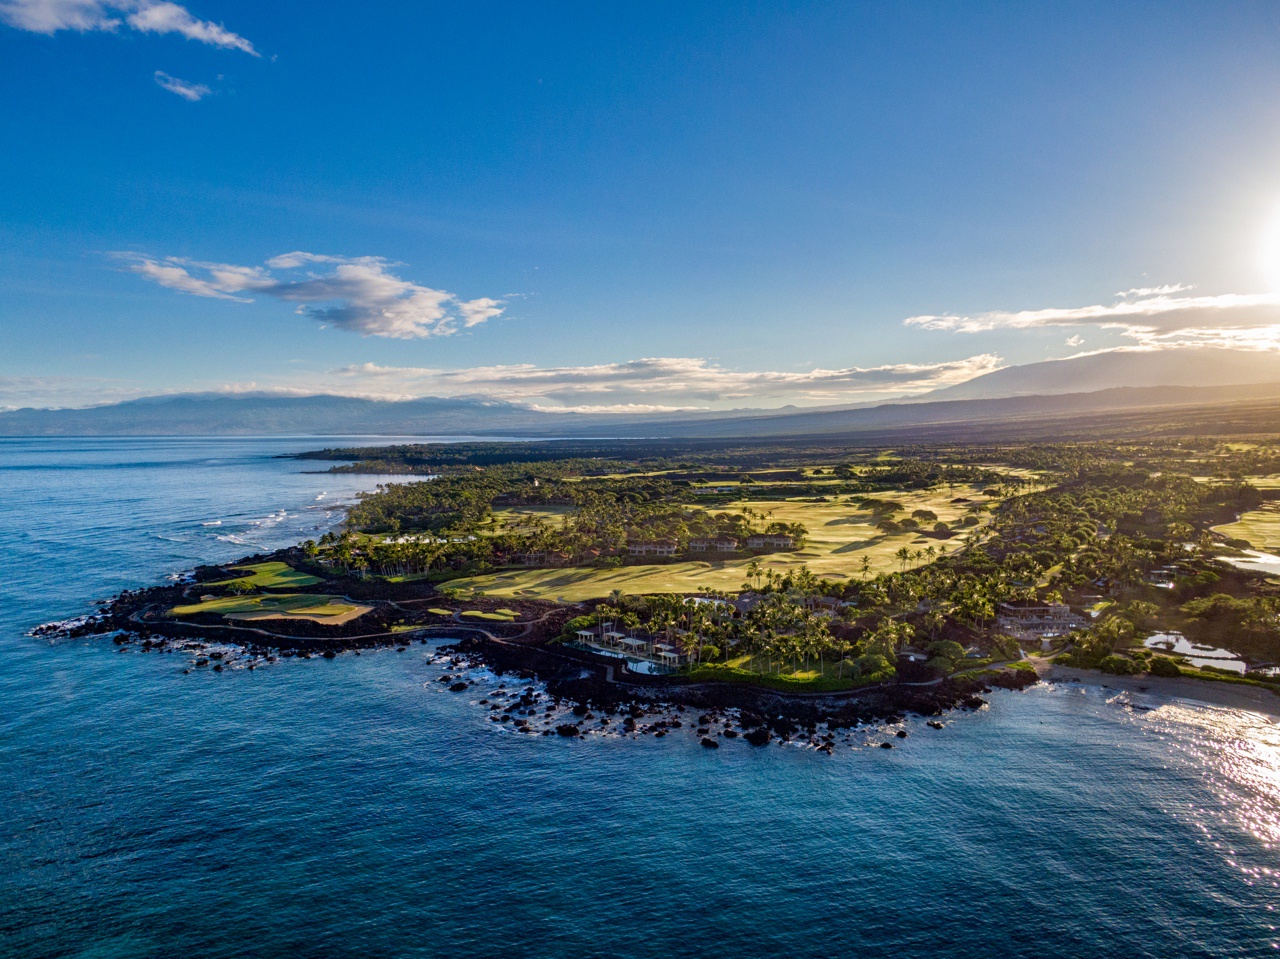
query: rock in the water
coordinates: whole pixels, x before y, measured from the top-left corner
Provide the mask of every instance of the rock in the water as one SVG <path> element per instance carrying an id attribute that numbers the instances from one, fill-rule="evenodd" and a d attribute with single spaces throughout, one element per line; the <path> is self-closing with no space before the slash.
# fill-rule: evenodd
<path id="1" fill-rule="evenodd" d="M 898 730 L 896 734 L 898 738 L 907 738 L 908 734 L 907 730 Z"/>
<path id="2" fill-rule="evenodd" d="M 576 725 L 570 724 L 561 724 L 556 727 L 556 731 L 560 736 L 567 737 L 576 737 L 580 735 L 580 730 Z"/>
<path id="3" fill-rule="evenodd" d="M 885 749 L 890 749 L 894 748 L 894 744 L 887 742 L 883 742 L 880 744 L 880 748 Z"/>
<path id="4" fill-rule="evenodd" d="M 700 742 L 703 747 L 709 749 L 719 749 L 719 743 L 715 740 L 707 737 L 703 737 Z"/>
<path id="5" fill-rule="evenodd" d="M 762 746 L 766 745 L 770 742 L 771 736 L 769 730 L 765 727 L 761 726 L 744 734 L 746 741 L 754 746 Z"/>

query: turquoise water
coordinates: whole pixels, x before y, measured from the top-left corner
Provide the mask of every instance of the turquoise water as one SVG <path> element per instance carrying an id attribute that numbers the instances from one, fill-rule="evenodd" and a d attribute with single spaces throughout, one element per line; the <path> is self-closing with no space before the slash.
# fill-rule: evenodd
<path id="1" fill-rule="evenodd" d="M 739 741 L 711 753 L 681 738 L 571 741 L 516 736 L 489 722 L 472 701 L 441 689 L 427 648 L 281 663 L 266 670 L 182 673 L 178 656 L 117 653 L 109 641 L 39 641 L 23 634 L 36 623 L 86 612 L 92 599 L 212 560 L 313 535 L 337 517 L 328 508 L 374 480 L 306 474 L 273 453 L 325 445 L 323 440 L 93 440 L 0 441 L 0 913 L 0 956 L 306 956 L 727 956 L 1262 956 L 1276 953 L 1280 871 L 1280 729 L 1262 716 L 1182 703 L 1136 712 L 1106 689 L 1066 686 L 992 695 L 989 707 L 935 732 L 914 721 L 899 750 L 845 749 L 832 757 L 774 745 L 758 751 Z"/>

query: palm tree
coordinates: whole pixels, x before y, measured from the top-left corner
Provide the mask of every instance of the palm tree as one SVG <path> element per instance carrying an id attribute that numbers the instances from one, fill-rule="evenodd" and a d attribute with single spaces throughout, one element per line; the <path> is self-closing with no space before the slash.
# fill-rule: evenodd
<path id="1" fill-rule="evenodd" d="M 871 562 L 870 557 L 864 554 L 861 558 L 860 563 L 863 581 L 865 581 L 869 573 Z"/>

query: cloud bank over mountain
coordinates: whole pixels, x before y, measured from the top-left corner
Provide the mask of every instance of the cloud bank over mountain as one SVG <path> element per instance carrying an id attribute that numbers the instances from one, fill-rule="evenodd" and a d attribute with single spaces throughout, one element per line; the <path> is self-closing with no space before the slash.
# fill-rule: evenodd
<path id="1" fill-rule="evenodd" d="M 905 326 L 926 330 L 973 334 L 998 330 L 1021 331 L 1050 327 L 1079 328 L 1091 327 L 1117 331 L 1150 350 L 1189 347 L 1218 347 L 1251 350 L 1280 349 L 1280 296 L 1270 293 L 1194 296 L 1185 294 L 1192 288 L 1178 284 L 1154 288 L 1138 288 L 1118 293 L 1116 302 L 1078 307 L 986 312 L 971 316 L 953 314 L 912 316 L 903 321 Z"/>

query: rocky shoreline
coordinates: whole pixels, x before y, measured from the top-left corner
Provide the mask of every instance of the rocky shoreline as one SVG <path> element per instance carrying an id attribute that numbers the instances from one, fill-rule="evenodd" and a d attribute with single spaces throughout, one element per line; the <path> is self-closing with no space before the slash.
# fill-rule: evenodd
<path id="1" fill-rule="evenodd" d="M 640 676 L 602 657 L 553 642 L 576 608 L 547 603 L 503 601 L 504 607 L 521 606 L 517 623 L 469 623 L 427 584 L 366 584 L 342 580 L 343 592 L 372 607 L 370 612 L 341 627 L 278 619 L 233 624 L 220 618 L 185 617 L 180 621 L 166 614 L 234 566 L 264 560 L 254 556 L 235 564 L 199 568 L 178 582 L 119 594 L 88 617 L 37 627 L 31 635 L 48 638 L 109 637 L 121 652 L 178 654 L 188 659 L 183 671 L 255 669 L 286 659 L 332 658 L 374 649 L 406 650 L 412 645 L 444 640 L 435 655 L 461 669 L 484 669 L 526 684 L 539 683 L 562 721 L 530 725 L 531 692 L 513 700 L 523 715 L 511 719 L 514 728 L 571 737 L 610 726 L 629 734 L 661 736 L 686 724 L 680 714 L 692 709 L 707 719 L 694 727 L 717 731 L 702 741 L 708 749 L 737 736 L 752 744 L 804 740 L 820 750 L 833 745 L 837 732 L 872 723 L 900 723 L 909 714 L 932 718 L 954 710 L 973 710 L 985 705 L 982 695 L 994 687 L 1016 689 L 1038 682 L 1032 671 L 1002 670 L 925 685 L 897 682 L 835 693 L 790 693 L 744 683 L 692 682 L 681 676 Z M 470 689 L 473 683 L 456 676 L 447 686 L 457 693 Z M 336 583 L 329 581 L 314 588 L 332 591 Z M 597 721 L 595 727 L 583 726 L 588 714 Z"/>

